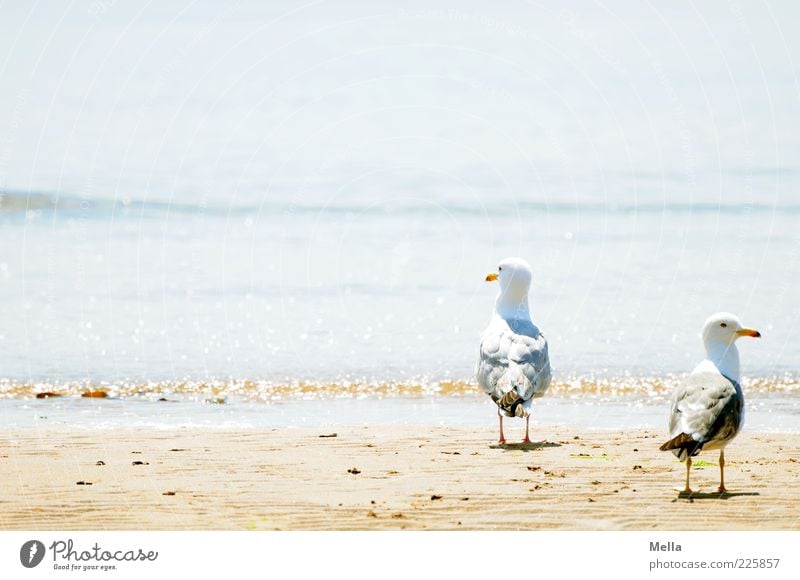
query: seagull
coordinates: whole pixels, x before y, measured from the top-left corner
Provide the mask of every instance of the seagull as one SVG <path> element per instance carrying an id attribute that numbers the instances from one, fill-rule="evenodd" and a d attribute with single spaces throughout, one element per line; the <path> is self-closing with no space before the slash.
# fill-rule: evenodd
<path id="1" fill-rule="evenodd" d="M 704 324 L 702 334 L 707 356 L 693 371 L 674 394 L 670 417 L 670 439 L 659 448 L 663 451 L 671 451 L 682 461 L 686 461 L 686 484 L 683 493 L 692 494 L 689 481 L 692 458 L 702 450 L 720 449 L 719 461 L 720 477 L 719 493 L 725 493 L 724 476 L 724 447 L 740 432 L 744 419 L 744 398 L 741 386 L 740 361 L 736 341 L 741 337 L 759 338 L 761 334 L 757 330 L 743 327 L 737 316 L 727 313 L 718 313 L 709 317 Z"/>
<path id="2" fill-rule="evenodd" d="M 528 304 L 528 295 L 532 278 L 531 266 L 521 258 L 506 258 L 499 264 L 498 271 L 490 273 L 484 278 L 488 282 L 499 281 L 499 289 L 491 322 L 482 335 L 476 373 L 478 383 L 497 405 L 499 421 L 499 443 L 504 445 L 503 416 L 525 418 L 526 424 L 524 443 L 529 443 L 529 420 L 533 399 L 544 395 L 551 381 L 551 370 L 546 339 L 531 319 Z"/>

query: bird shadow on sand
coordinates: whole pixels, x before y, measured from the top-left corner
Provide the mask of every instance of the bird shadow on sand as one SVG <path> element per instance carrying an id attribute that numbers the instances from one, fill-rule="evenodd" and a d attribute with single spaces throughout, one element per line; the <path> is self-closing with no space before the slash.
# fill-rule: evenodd
<path id="1" fill-rule="evenodd" d="M 727 492 L 722 493 L 716 492 L 696 492 L 688 493 L 681 491 L 673 501 L 673 503 L 681 499 L 685 499 L 690 501 L 699 500 L 726 500 L 733 497 L 748 496 L 760 496 L 759 492 Z"/>
<path id="2" fill-rule="evenodd" d="M 527 452 L 546 448 L 561 447 L 562 444 L 545 441 L 534 442 L 524 443 L 521 442 L 517 443 L 494 444 L 489 446 L 490 449 L 498 449 L 506 451 L 523 451 Z"/>

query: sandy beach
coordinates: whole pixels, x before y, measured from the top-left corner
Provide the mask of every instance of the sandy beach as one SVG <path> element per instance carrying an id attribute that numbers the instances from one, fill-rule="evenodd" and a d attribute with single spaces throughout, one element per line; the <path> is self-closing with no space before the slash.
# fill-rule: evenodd
<path id="1" fill-rule="evenodd" d="M 217 431 L 111 429 L 102 431 L 55 429 L 0 431 L 0 529 L 264 530 L 463 530 L 575 529 L 580 530 L 702 530 L 707 529 L 800 530 L 796 501 L 800 491 L 800 435 L 744 433 L 727 450 L 726 482 L 731 492 L 721 497 L 713 493 L 719 480 L 715 452 L 701 454 L 702 464 L 693 470 L 693 486 L 699 493 L 691 498 L 680 498 L 676 490 L 682 483 L 684 468 L 671 454 L 656 451 L 664 433 L 642 430 L 624 436 L 613 432 L 561 428 L 548 431 L 546 442 L 498 447 L 493 428 L 459 429 L 436 426 L 350 427 Z"/>

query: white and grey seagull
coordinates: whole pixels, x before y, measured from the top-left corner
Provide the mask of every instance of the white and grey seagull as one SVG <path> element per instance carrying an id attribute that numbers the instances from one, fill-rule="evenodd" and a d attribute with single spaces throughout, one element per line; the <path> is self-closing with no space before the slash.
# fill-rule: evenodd
<path id="1" fill-rule="evenodd" d="M 482 335 L 479 358 L 476 369 L 477 380 L 485 393 L 489 395 L 498 407 L 499 427 L 499 443 L 504 445 L 503 416 L 525 418 L 526 424 L 524 443 L 529 443 L 529 421 L 533 399 L 544 395 L 551 381 L 551 369 L 549 361 L 547 340 L 531 319 L 528 302 L 532 273 L 529 263 L 519 258 L 506 258 L 500 264 L 497 271 L 486 276 L 486 282 L 498 281 L 500 286 L 491 322 Z"/>
<path id="2" fill-rule="evenodd" d="M 724 448 L 740 431 L 744 418 L 744 398 L 742 389 L 739 353 L 735 343 L 741 337 L 761 337 L 760 333 L 753 329 L 743 327 L 738 318 L 730 313 L 717 313 L 706 319 L 702 333 L 706 353 L 706 357 L 676 391 L 672 404 L 669 424 L 670 439 L 659 448 L 663 451 L 671 451 L 680 459 L 686 462 L 686 481 L 684 493 L 692 493 L 689 481 L 693 457 L 703 450 L 719 450 L 720 484 L 718 492 L 725 493 L 724 474 Z"/>

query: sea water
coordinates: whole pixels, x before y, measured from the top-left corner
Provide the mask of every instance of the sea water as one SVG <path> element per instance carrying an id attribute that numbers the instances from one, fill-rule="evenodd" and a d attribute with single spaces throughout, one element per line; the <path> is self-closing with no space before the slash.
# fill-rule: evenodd
<path id="1" fill-rule="evenodd" d="M 762 396 L 778 407 L 797 404 L 795 385 L 800 355 L 796 334 L 800 276 L 800 154 L 798 86 L 793 59 L 800 41 L 782 28 L 797 15 L 793 3 L 772 5 L 769 17 L 746 8 L 712 4 L 687 10 L 627 3 L 615 8 L 565 4 L 549 10 L 523 1 L 499 7 L 459 2 L 433 10 L 423 3 L 248 4 L 168 2 L 144 8 L 107 2 L 81 8 L 58 4 L 4 7 L 0 38 L 0 375 L 6 396 L 24 400 L 45 390 L 74 393 L 74 385 L 100 386 L 134 399 L 121 385 L 136 385 L 136 393 L 172 393 L 175 381 L 195 385 L 199 410 L 210 381 L 230 386 L 230 404 L 259 404 L 235 391 L 236 380 L 264 385 L 470 382 L 480 336 L 490 317 L 496 286 L 482 281 L 504 256 L 524 256 L 535 270 L 530 309 L 549 341 L 556 380 L 624 384 L 688 372 L 703 355 L 699 332 L 706 315 L 726 309 L 762 332 L 762 340 L 740 340 L 744 375 L 771 383 Z M 72 405 L 113 410 L 117 403 L 49 400 L 30 404 Z M 644 390 L 626 402 L 655 404 Z"/>

